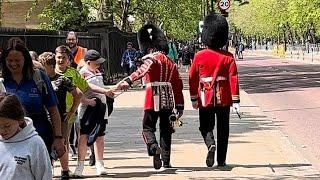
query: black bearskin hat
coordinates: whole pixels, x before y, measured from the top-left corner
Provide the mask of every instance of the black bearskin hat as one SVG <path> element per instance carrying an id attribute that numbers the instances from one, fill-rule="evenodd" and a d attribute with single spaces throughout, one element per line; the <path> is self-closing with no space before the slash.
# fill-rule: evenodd
<path id="1" fill-rule="evenodd" d="M 213 13 L 211 13 L 205 17 L 204 22 L 203 29 L 201 37 L 203 43 L 207 46 L 212 49 L 219 49 L 226 45 L 228 38 L 229 29 L 228 24 L 226 18 L 221 15 Z"/>
<path id="2" fill-rule="evenodd" d="M 138 32 L 137 37 L 140 50 L 144 52 L 145 53 L 147 53 L 148 49 L 151 48 L 156 48 L 157 51 L 162 51 L 166 54 L 168 54 L 169 48 L 168 46 L 166 37 L 162 31 L 158 28 L 152 24 L 145 24 Z"/>

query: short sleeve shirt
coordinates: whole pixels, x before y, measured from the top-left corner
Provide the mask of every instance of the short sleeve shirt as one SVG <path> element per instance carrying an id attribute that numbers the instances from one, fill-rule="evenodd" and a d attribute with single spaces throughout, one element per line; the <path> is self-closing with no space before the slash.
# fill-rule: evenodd
<path id="1" fill-rule="evenodd" d="M 46 85 L 47 89 L 47 92 L 43 91 L 42 90 L 42 95 L 40 92 L 36 84 L 32 78 L 30 79 L 23 79 L 19 84 L 10 77 L 6 78 L 5 77 L 4 84 L 7 92 L 12 93 L 18 96 L 19 99 L 27 112 L 27 114 L 37 114 L 43 110 L 43 105 L 47 108 L 54 107 L 52 106 L 57 106 L 57 99 L 48 76 L 41 71 L 41 77 Z"/>
<path id="2" fill-rule="evenodd" d="M 76 87 L 73 85 L 71 80 L 63 75 L 59 74 L 57 74 L 53 77 L 50 77 L 51 83 L 54 90 L 57 96 L 58 104 L 58 109 L 61 117 L 63 117 L 66 112 L 66 100 L 67 92 L 69 92 L 73 91 Z"/>
<path id="3" fill-rule="evenodd" d="M 89 71 L 85 66 L 81 68 L 79 72 L 84 79 L 89 83 L 103 88 L 104 86 L 103 81 L 103 77 L 101 72 L 94 73 L 90 71 Z M 106 104 L 106 98 L 105 94 L 102 94 L 91 91 L 93 90 L 89 90 L 84 93 L 84 94 L 85 97 L 90 98 L 98 98 L 100 99 L 102 103 Z M 80 109 L 79 113 L 79 117 L 82 118 L 83 115 L 86 108 L 87 107 L 83 104 L 81 104 L 79 109 Z M 107 119 L 108 117 L 107 109 L 104 118 Z"/>
<path id="4" fill-rule="evenodd" d="M 84 80 L 76 69 L 69 67 L 68 67 L 64 73 L 63 71 L 63 75 L 71 80 L 73 85 L 78 88 L 84 93 L 89 89 L 89 87 L 88 83 Z M 72 99 L 72 95 L 69 93 L 67 93 L 66 101 L 67 111 L 69 111 L 71 109 L 73 101 Z"/>

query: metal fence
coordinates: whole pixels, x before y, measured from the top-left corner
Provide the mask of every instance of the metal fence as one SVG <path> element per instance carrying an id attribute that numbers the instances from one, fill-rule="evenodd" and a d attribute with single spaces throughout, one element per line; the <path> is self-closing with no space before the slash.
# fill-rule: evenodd
<path id="1" fill-rule="evenodd" d="M 286 45 L 286 49 L 285 53 L 283 48 L 283 54 L 285 57 L 289 57 L 294 59 L 298 59 L 305 60 L 307 59 L 311 61 L 320 61 L 320 43 L 314 44 L 308 43 L 302 44 L 298 44 L 294 43 L 294 44 L 287 43 Z M 278 45 L 269 43 L 268 45 L 264 44 L 260 45 L 261 44 L 253 44 L 252 47 L 253 50 L 261 50 L 274 51 L 275 47 L 279 46 Z M 281 44 L 282 47 L 284 47 L 284 44 Z"/>
<path id="2" fill-rule="evenodd" d="M 97 33 L 77 32 L 78 38 L 79 40 L 78 44 L 89 49 L 95 49 L 101 52 L 102 56 L 103 56 L 108 60 L 105 64 L 106 73 L 108 77 L 113 77 L 124 73 L 120 65 L 122 55 L 126 48 L 126 43 L 129 41 L 133 42 L 134 45 L 137 45 L 136 34 L 132 33 L 127 33 L 123 32 L 116 28 L 111 28 L 102 33 Z M 36 52 L 40 54 L 46 51 L 53 52 L 57 46 L 64 45 L 67 33 L 66 31 L 51 31 L 28 29 L 6 28 L 0 28 L 0 50 L 6 48 L 6 44 L 8 40 L 12 37 L 18 37 L 22 39 L 27 45 L 28 49 Z"/>
<path id="3" fill-rule="evenodd" d="M 26 44 L 29 50 L 35 51 L 40 54 L 46 51 L 54 52 L 55 48 L 66 43 L 65 42 L 67 32 L 63 31 L 49 31 L 29 29 L 6 28 L 0 28 L 0 48 L 4 49 L 8 40 L 12 37 L 18 37 L 22 39 Z M 84 32 L 79 32 L 78 35 L 80 45 L 89 48 L 100 50 L 101 39 L 99 35 L 86 33 Z"/>

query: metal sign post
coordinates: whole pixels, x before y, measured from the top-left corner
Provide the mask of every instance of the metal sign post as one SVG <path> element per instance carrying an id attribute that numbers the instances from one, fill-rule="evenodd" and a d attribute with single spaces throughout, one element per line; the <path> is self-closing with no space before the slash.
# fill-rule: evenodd
<path id="1" fill-rule="evenodd" d="M 219 0 L 218 3 L 218 5 L 219 9 L 225 11 L 229 9 L 230 7 L 230 0 Z"/>

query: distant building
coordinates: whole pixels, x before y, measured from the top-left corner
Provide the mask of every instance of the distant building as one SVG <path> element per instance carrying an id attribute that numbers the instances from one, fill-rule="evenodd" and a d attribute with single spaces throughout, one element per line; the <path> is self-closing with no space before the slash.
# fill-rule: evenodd
<path id="1" fill-rule="evenodd" d="M 49 4 L 50 0 L 39 0 L 38 4 L 31 14 L 30 18 L 27 22 L 26 19 L 26 15 L 28 11 L 32 6 L 33 1 L 35 0 L 2 0 L 1 2 L 0 0 L 1 10 L 1 27 L 5 27 L 26 28 L 33 28 L 31 29 L 38 28 L 38 27 L 41 21 L 39 20 L 38 16 L 42 11 L 45 6 L 45 5 Z"/>

